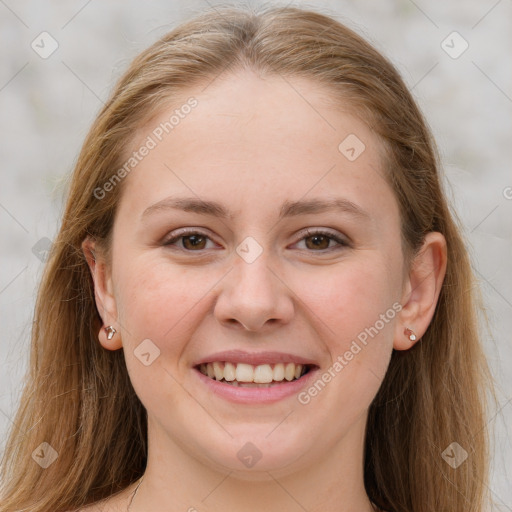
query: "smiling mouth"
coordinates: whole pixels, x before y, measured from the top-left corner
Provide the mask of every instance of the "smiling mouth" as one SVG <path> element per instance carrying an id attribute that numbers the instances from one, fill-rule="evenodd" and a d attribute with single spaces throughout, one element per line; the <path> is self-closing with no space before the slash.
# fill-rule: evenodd
<path id="1" fill-rule="evenodd" d="M 284 363 L 253 365 L 244 363 L 218 362 L 211 362 L 198 365 L 196 369 L 206 376 L 214 380 L 228 384 L 237 387 L 261 387 L 265 388 L 285 384 L 299 379 L 313 369 L 313 365 L 296 364 L 291 362 Z"/>

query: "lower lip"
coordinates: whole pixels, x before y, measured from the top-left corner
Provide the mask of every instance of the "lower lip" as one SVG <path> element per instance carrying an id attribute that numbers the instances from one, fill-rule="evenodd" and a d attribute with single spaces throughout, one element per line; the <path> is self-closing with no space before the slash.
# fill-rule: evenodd
<path id="1" fill-rule="evenodd" d="M 278 401 L 297 394 L 310 383 L 318 369 L 311 370 L 299 379 L 290 382 L 284 381 L 280 384 L 265 388 L 251 387 L 237 387 L 211 378 L 206 376 L 194 367 L 194 371 L 202 382 L 215 394 L 232 402 L 238 403 L 253 404 L 270 403 Z"/>

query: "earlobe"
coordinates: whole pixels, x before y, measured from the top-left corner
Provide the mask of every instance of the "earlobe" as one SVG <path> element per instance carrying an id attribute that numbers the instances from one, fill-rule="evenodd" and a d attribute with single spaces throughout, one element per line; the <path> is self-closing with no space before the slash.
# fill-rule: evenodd
<path id="1" fill-rule="evenodd" d="M 82 244 L 82 249 L 92 276 L 96 306 L 104 325 L 100 330 L 98 334 L 98 338 L 102 346 L 109 350 L 116 350 L 122 347 L 121 337 L 117 326 L 117 309 L 115 299 L 112 293 L 111 278 L 104 257 L 93 239 L 87 237 Z"/>
<path id="2" fill-rule="evenodd" d="M 421 339 L 430 324 L 434 314 L 446 272 L 447 258 L 446 240 L 440 232 L 431 232 L 426 235 L 422 246 L 413 260 L 402 299 L 402 308 L 395 332 L 394 346 L 395 350 L 408 350 Z"/>

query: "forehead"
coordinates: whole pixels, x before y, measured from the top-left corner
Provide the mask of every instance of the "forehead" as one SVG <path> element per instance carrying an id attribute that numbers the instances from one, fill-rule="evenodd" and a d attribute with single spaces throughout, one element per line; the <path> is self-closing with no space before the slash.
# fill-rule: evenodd
<path id="1" fill-rule="evenodd" d="M 151 137 L 155 145 L 128 177 L 125 194 L 131 196 L 131 205 L 141 209 L 176 192 L 186 192 L 187 196 L 207 197 L 232 204 L 238 213 L 256 201 L 261 210 L 268 201 L 278 202 L 279 207 L 288 200 L 296 200 L 307 195 L 331 195 L 335 192 L 348 195 L 350 200 L 366 202 L 377 216 L 379 208 L 395 208 L 392 192 L 384 177 L 382 162 L 382 147 L 379 140 L 361 120 L 348 112 L 354 108 L 351 104 L 334 109 L 333 93 L 323 85 L 303 78 L 292 78 L 275 75 L 262 77 L 250 70 L 231 75 L 225 75 L 187 90 L 138 131 L 126 157 Z"/>

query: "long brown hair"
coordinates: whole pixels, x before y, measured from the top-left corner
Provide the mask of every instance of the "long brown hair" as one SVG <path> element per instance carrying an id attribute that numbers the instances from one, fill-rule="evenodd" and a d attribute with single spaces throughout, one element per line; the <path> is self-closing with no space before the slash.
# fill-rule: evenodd
<path id="1" fill-rule="evenodd" d="M 144 473 L 147 454 L 147 420 L 145 411 L 130 382 L 122 351 L 104 351 L 96 338 L 102 323 L 95 305 L 92 279 L 80 245 L 87 235 L 107 247 L 123 183 L 116 184 L 99 200 L 96 193 L 120 167 L 135 131 L 192 84 L 207 83 L 223 72 L 249 67 L 262 73 L 304 77 L 327 86 L 341 106 L 348 97 L 356 115 L 362 118 L 381 139 L 386 149 L 383 166 L 400 206 L 404 255 L 413 256 L 427 232 L 439 231 L 447 238 L 448 268 L 434 317 L 422 340 L 408 351 L 393 351 L 389 369 L 369 412 L 365 448 L 365 486 L 371 501 L 388 512 L 481 512 L 484 502 L 488 468 L 488 446 L 485 415 L 489 375 L 478 334 L 475 283 L 465 246 L 440 184 L 438 155 L 426 122 L 395 68 L 362 38 L 332 18 L 316 12 L 293 7 L 266 8 L 257 12 L 233 7 L 217 7 L 171 31 L 133 60 L 90 129 L 73 172 L 64 216 L 43 275 L 36 304 L 29 366 L 20 406 L 9 435 L 0 474 L 2 480 L 0 512 L 70 510 L 102 499 L 127 487 Z M 455 441 L 469 456 L 456 470 L 444 461 L 441 453 Z M 40 443 L 48 443 L 59 455 L 46 470 L 33 460 Z"/>

